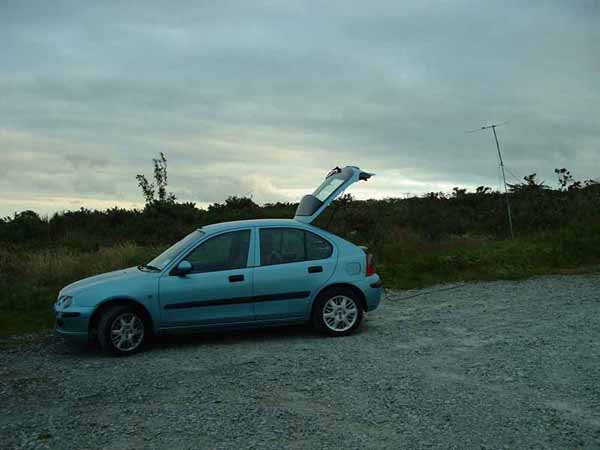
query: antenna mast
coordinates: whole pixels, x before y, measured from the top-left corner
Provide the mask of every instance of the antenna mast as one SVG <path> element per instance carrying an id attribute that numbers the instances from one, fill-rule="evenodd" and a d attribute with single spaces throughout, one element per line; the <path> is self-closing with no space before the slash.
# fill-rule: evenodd
<path id="1" fill-rule="evenodd" d="M 505 195 L 508 219 L 510 231 L 511 239 L 514 239 L 514 234 L 513 227 L 511 210 L 509 197 L 505 174 L 505 170 L 500 148 L 498 138 L 497 139 L 496 127 L 506 124 L 508 122 L 503 122 L 501 123 L 484 126 L 469 132 L 474 132 L 488 129 L 492 129 L 498 155 L 500 166 L 502 173 Z"/>

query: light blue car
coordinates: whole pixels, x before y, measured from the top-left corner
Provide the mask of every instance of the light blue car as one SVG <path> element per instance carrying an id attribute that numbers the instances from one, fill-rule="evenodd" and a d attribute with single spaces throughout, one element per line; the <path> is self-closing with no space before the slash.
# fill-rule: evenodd
<path id="1" fill-rule="evenodd" d="M 303 197 L 293 219 L 249 220 L 208 225 L 193 232 L 146 264 L 95 276 L 78 281 L 62 289 L 54 306 L 57 334 L 66 338 L 83 339 L 97 339 L 102 349 L 115 354 L 131 354 L 141 349 L 147 336 L 176 332 L 186 332 L 223 328 L 244 328 L 306 323 L 312 322 L 322 332 L 335 336 L 349 335 L 360 325 L 364 312 L 377 308 L 382 294 L 382 284 L 374 269 L 371 256 L 362 248 L 311 224 L 347 187 L 360 180 L 368 180 L 372 175 L 353 166 L 332 170 L 314 193 Z"/>

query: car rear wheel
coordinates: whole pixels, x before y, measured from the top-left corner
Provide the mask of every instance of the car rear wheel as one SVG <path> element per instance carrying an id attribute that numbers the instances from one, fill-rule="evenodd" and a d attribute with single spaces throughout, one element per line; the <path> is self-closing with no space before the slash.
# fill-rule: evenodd
<path id="1" fill-rule="evenodd" d="M 363 316 L 362 306 L 351 289 L 343 289 L 328 290 L 321 294 L 316 301 L 313 320 L 316 326 L 320 331 L 333 336 L 344 336 L 350 334 L 359 327 Z"/>
<path id="2" fill-rule="evenodd" d="M 127 355 L 135 353 L 141 349 L 148 334 L 147 330 L 147 326 L 142 315 L 134 308 L 130 306 L 117 306 L 106 311 L 101 318 L 98 325 L 98 340 L 102 349 L 107 352 L 117 355 Z"/>

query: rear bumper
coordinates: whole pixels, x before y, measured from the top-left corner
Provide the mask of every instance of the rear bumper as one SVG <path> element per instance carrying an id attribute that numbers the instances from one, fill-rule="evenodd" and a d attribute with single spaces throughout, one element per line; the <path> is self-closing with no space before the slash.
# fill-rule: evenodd
<path id="1" fill-rule="evenodd" d="M 380 301 L 383 294 L 383 284 L 378 274 L 366 277 L 364 282 L 360 283 L 359 287 L 365 295 L 366 305 L 366 311 L 371 311 L 375 309 L 379 306 Z"/>

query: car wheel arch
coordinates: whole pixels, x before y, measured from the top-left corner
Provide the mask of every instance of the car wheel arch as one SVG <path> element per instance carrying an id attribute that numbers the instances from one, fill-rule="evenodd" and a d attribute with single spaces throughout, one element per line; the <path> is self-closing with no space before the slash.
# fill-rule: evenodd
<path id="1" fill-rule="evenodd" d="M 367 311 L 367 305 L 366 298 L 363 292 L 359 288 L 354 285 L 350 283 L 334 283 L 326 286 L 322 288 L 314 298 L 311 307 L 311 313 L 310 317 L 313 317 L 314 311 L 314 307 L 316 303 L 316 299 L 320 296 L 326 291 L 345 288 L 346 289 L 350 289 L 356 296 L 359 301 L 363 311 Z"/>
<path id="2" fill-rule="evenodd" d="M 146 306 L 135 299 L 130 297 L 119 297 L 108 299 L 97 305 L 90 318 L 88 329 L 89 336 L 95 336 L 97 332 L 97 327 L 103 313 L 112 307 L 115 306 L 129 305 L 138 310 L 143 319 L 148 325 L 148 329 L 154 331 L 154 324 L 151 315 Z"/>

